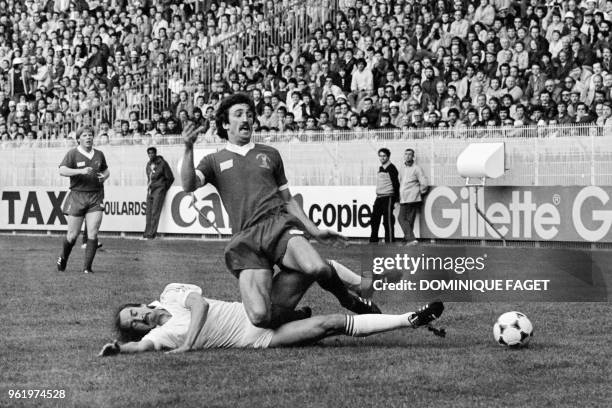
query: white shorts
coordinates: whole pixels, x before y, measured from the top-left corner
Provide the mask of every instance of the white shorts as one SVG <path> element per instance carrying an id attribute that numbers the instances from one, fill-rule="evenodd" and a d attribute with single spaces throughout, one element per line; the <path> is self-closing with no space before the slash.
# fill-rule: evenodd
<path id="1" fill-rule="evenodd" d="M 232 346 L 238 348 L 249 348 L 260 349 L 267 348 L 271 342 L 274 331 L 270 329 L 260 328 L 253 325 L 250 320 L 243 305 L 241 305 L 239 320 L 240 322 L 240 331 L 243 334 L 239 336 L 239 340 Z"/>
<path id="2" fill-rule="evenodd" d="M 245 333 L 243 339 L 246 348 L 263 349 L 268 348 L 273 336 L 274 331 L 270 329 L 265 329 L 254 326 L 249 322 L 249 327 L 245 328 Z"/>

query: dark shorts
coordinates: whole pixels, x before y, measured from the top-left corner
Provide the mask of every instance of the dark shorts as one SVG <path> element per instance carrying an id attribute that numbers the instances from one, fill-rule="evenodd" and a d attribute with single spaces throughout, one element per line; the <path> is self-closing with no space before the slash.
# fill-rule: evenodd
<path id="1" fill-rule="evenodd" d="M 62 210 L 64 214 L 74 216 L 81 217 L 88 213 L 104 210 L 104 192 L 102 191 L 91 192 L 71 191 L 65 199 Z"/>
<path id="2" fill-rule="evenodd" d="M 274 265 L 280 263 L 286 252 L 288 241 L 295 236 L 305 236 L 304 228 L 301 222 L 295 217 L 286 213 L 279 213 L 269 216 L 251 227 L 234 235 L 225 249 L 226 266 L 237 278 L 243 269 L 265 269 L 272 270 Z"/>

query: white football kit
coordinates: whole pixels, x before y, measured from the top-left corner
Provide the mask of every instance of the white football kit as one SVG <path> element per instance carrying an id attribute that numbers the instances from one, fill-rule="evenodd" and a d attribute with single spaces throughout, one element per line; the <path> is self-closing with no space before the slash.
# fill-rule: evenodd
<path id="1" fill-rule="evenodd" d="M 226 302 L 212 299 L 204 298 L 209 305 L 209 309 L 205 323 L 196 339 L 193 348 L 267 348 L 272 339 L 273 331 L 269 329 L 264 329 L 253 326 L 248 317 L 242 303 L 236 302 Z M 184 343 L 191 319 L 191 311 L 185 307 L 185 302 L 189 294 L 195 293 L 201 297 L 202 293 L 201 287 L 190 284 L 170 283 L 164 288 L 159 301 L 152 304 L 155 308 L 162 308 L 169 312 L 172 316 L 166 323 L 151 330 L 142 340 L 148 340 L 152 342 L 156 350 L 179 348 Z"/>

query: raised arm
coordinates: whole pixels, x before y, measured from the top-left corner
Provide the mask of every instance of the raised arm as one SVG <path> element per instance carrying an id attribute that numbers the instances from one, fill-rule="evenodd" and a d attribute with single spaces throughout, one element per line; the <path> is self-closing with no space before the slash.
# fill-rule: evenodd
<path id="1" fill-rule="evenodd" d="M 190 310 L 190 323 L 184 343 L 178 348 L 170 351 L 167 353 L 180 353 L 192 350 L 195 341 L 206 321 L 209 308 L 209 304 L 197 293 L 192 292 L 188 296 L 185 302 L 186 308 Z"/>
<path id="2" fill-rule="evenodd" d="M 192 192 L 203 185 L 203 183 L 196 174 L 194 163 L 193 146 L 197 139 L 198 135 L 202 130 L 202 127 L 196 129 L 194 123 L 189 123 L 183 131 L 183 136 L 185 147 L 181 169 L 181 179 L 183 190 L 186 192 Z"/>

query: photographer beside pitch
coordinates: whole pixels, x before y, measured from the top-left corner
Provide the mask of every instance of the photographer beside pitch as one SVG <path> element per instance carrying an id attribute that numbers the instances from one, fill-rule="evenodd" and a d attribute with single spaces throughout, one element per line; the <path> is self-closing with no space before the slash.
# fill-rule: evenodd
<path id="1" fill-rule="evenodd" d="M 70 192 L 63 203 L 63 213 L 67 215 L 68 229 L 62 245 L 62 251 L 57 259 L 56 265 L 59 272 L 65 271 L 69 256 L 81 230 L 82 225 L 85 220 L 87 235 L 87 239 L 83 273 L 92 273 L 92 265 L 98 246 L 98 232 L 103 217 L 104 203 L 104 183 L 110 175 L 104 154 L 100 151 L 93 148 L 94 131 L 92 127 L 86 126 L 77 130 L 76 137 L 79 145 L 71 150 L 66 154 L 59 167 L 59 175 L 70 178 Z"/>
<path id="2" fill-rule="evenodd" d="M 122 305 L 115 314 L 115 328 L 118 332 L 120 340 L 104 345 L 98 356 L 109 356 L 121 353 L 134 353 L 167 350 L 171 353 L 180 353 L 198 349 L 225 348 L 248 348 L 257 349 L 309 344 L 330 336 L 342 334 L 355 337 L 364 337 L 372 334 L 409 327 L 416 328 L 424 326 L 439 318 L 444 309 L 442 302 L 435 301 L 425 306 L 416 312 L 399 315 L 377 314 L 368 314 L 355 316 L 338 314 L 312 317 L 287 323 L 274 330 L 255 327 L 250 321 L 242 303 L 220 301 L 203 297 L 201 287 L 189 284 L 172 283 L 166 286 L 159 299 L 149 305 L 134 303 Z"/>
<path id="3" fill-rule="evenodd" d="M 325 262 L 305 237 L 305 232 L 320 242 L 329 245 L 346 242 L 345 238 L 331 230 L 319 230 L 306 215 L 290 193 L 282 159 L 278 151 L 272 147 L 252 142 L 253 122 L 256 114 L 253 100 L 245 94 L 235 94 L 223 99 L 217 110 L 215 121 L 219 137 L 227 140 L 226 147 L 218 152 L 205 156 L 195 169 L 193 147 L 200 130 L 189 124 L 184 132 L 185 151 L 181 171 L 182 187 L 187 192 L 192 192 L 208 183 L 216 187 L 229 215 L 234 235 L 224 250 L 227 268 L 239 279 L 239 288 L 246 313 L 253 325 L 263 328 L 275 328 L 287 322 L 307 317 L 300 311 L 294 310 L 304 293 L 314 281 L 337 298 L 342 306 L 356 313 L 380 313 L 379 309 L 368 301 L 348 292 L 332 266 Z M 282 271 L 273 277 L 273 265 L 281 267 Z"/>

